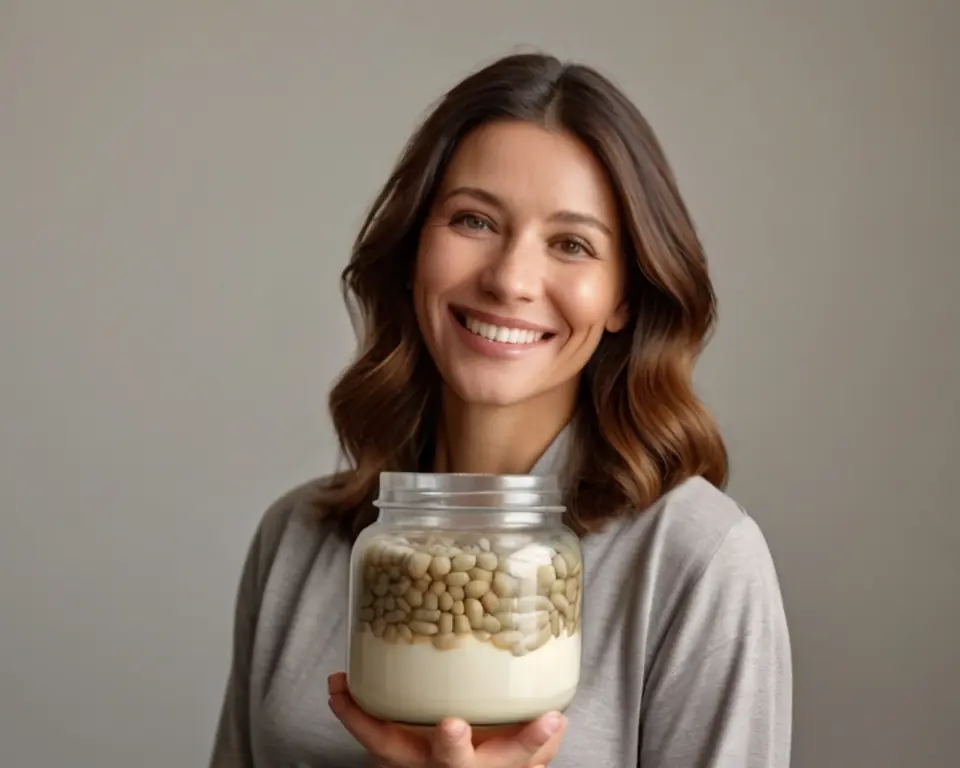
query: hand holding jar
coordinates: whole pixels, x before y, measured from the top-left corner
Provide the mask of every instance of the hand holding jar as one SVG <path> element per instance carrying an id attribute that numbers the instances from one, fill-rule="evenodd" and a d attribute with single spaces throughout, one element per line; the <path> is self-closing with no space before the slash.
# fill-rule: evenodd
<path id="1" fill-rule="evenodd" d="M 381 768 L 525 768 L 546 766 L 556 755 L 566 727 L 566 718 L 558 712 L 549 713 L 526 725 L 475 731 L 464 721 L 456 718 L 446 718 L 434 728 L 414 729 L 376 719 L 362 711 L 348 694 L 345 674 L 339 673 L 329 678 L 330 706 L 345 727 L 376 760 Z"/>

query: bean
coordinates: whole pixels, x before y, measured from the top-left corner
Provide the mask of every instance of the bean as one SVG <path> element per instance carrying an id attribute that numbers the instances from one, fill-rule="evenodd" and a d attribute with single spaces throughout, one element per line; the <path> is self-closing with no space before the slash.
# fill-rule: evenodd
<path id="1" fill-rule="evenodd" d="M 452 565 L 449 557 L 443 555 L 439 555 L 434 557 L 432 562 L 429 567 L 429 573 L 433 579 L 441 579 L 448 574 L 451 570 Z"/>
<path id="2" fill-rule="evenodd" d="M 454 600 L 461 600 L 465 598 L 464 588 L 456 586 L 447 586 L 447 592 L 452 596 Z"/>
<path id="3" fill-rule="evenodd" d="M 466 572 L 456 571 L 446 574 L 445 581 L 447 585 L 457 587 L 464 587 L 470 580 L 469 576 Z"/>
<path id="4" fill-rule="evenodd" d="M 385 614 L 384 619 L 388 624 L 394 624 L 398 623 L 402 621 L 406 618 L 406 614 L 402 611 L 395 610 Z"/>
<path id="5" fill-rule="evenodd" d="M 372 630 L 375 637 L 382 638 L 383 635 L 386 628 L 386 621 L 382 618 L 377 618 L 372 624 Z"/>
<path id="6" fill-rule="evenodd" d="M 388 584 L 383 582 L 377 582 L 372 588 L 372 593 L 378 597 L 382 597 L 386 595 L 388 591 Z"/>
<path id="7" fill-rule="evenodd" d="M 420 579 L 425 576 L 432 563 L 433 558 L 429 554 L 422 552 L 417 552 L 410 556 L 408 563 L 408 571 L 412 579 Z"/>
<path id="8" fill-rule="evenodd" d="M 564 558 L 560 555 L 556 555 L 553 559 L 553 565 L 559 578 L 566 578 L 568 571 L 567 564 Z"/>
<path id="9" fill-rule="evenodd" d="M 565 590 L 565 595 L 568 601 L 572 603 L 576 600 L 578 591 L 578 585 L 576 579 L 570 578 L 567 583 Z"/>
<path id="10" fill-rule="evenodd" d="M 489 641 L 491 637 L 491 633 L 484 630 L 475 630 L 473 633 L 474 638 L 481 642 L 485 642 Z"/>
<path id="11" fill-rule="evenodd" d="M 438 610 L 432 610 L 421 608 L 422 609 L 417 609 L 412 612 L 411 617 L 413 621 L 438 622 L 442 613 Z"/>
<path id="12" fill-rule="evenodd" d="M 452 614 L 447 613 L 442 613 L 439 618 L 438 626 L 440 634 L 447 634 L 452 632 L 454 623 Z"/>
<path id="13" fill-rule="evenodd" d="M 451 650 L 459 646 L 459 640 L 457 636 L 451 632 L 450 633 L 438 634 L 433 639 L 433 646 L 439 650 Z"/>
<path id="14" fill-rule="evenodd" d="M 359 604 L 361 608 L 366 608 L 372 605 L 375 597 L 371 591 L 365 589 L 362 593 L 360 599 Z"/>
<path id="15" fill-rule="evenodd" d="M 558 593 L 563 593 L 565 590 L 565 583 L 563 579 L 558 579 L 551 585 L 550 590 L 551 595 Z"/>
<path id="16" fill-rule="evenodd" d="M 572 613 L 570 603 L 563 594 L 556 594 L 551 597 L 553 603 L 559 611 L 561 611 L 568 620 L 572 617 Z"/>
<path id="17" fill-rule="evenodd" d="M 477 599 L 481 598 L 490 589 L 490 584 L 484 581 L 474 580 L 465 585 L 464 590 L 466 597 Z"/>
<path id="18" fill-rule="evenodd" d="M 480 538 L 477 542 L 477 546 L 484 551 L 489 551 L 491 546 L 489 540 L 486 538 Z"/>
<path id="19" fill-rule="evenodd" d="M 471 554 L 459 554 L 454 556 L 451 563 L 453 571 L 460 572 L 467 572 L 476 565 L 476 557 Z"/>
<path id="20" fill-rule="evenodd" d="M 396 597 L 402 596 L 409 588 L 411 584 L 410 580 L 406 578 L 402 578 L 389 587 L 391 594 Z"/>
<path id="21" fill-rule="evenodd" d="M 442 581 L 435 581 L 430 585 L 429 592 L 433 594 L 438 596 L 444 593 L 447 589 L 446 584 Z"/>
<path id="22" fill-rule="evenodd" d="M 431 581 L 430 577 L 426 576 L 422 578 L 415 581 L 414 584 L 415 588 L 421 592 L 426 592 L 429 588 Z"/>
<path id="23" fill-rule="evenodd" d="M 408 642 L 412 641 L 413 637 L 413 634 L 410 628 L 405 624 L 398 624 L 397 627 L 397 632 L 399 637 Z"/>
<path id="24" fill-rule="evenodd" d="M 523 636 L 520 632 L 513 630 L 508 630 L 496 633 L 492 633 L 492 643 L 496 646 L 502 649 L 510 649 L 523 640 Z"/>
<path id="25" fill-rule="evenodd" d="M 494 553 L 487 551 L 477 556 L 477 563 L 480 568 L 492 572 L 496 570 L 498 566 L 498 558 Z"/>
<path id="26" fill-rule="evenodd" d="M 395 643 L 398 637 L 397 631 L 397 627 L 394 625 L 389 625 L 384 629 L 383 639 L 388 642 Z"/>
<path id="27" fill-rule="evenodd" d="M 542 589 L 547 590 L 550 588 L 555 581 L 557 576 L 555 568 L 551 565 L 547 565 L 539 567 L 537 574 L 538 584 Z"/>
<path id="28" fill-rule="evenodd" d="M 360 620 L 366 622 L 372 622 L 376 618 L 374 608 L 365 608 L 360 611 L 358 615 Z"/>
<path id="29" fill-rule="evenodd" d="M 396 600 L 396 606 L 397 610 L 403 611 L 404 613 L 408 613 L 412 610 L 412 606 L 402 597 L 398 597 Z"/>
<path id="30" fill-rule="evenodd" d="M 493 577 L 493 573 L 492 571 L 477 567 L 470 569 L 468 573 L 471 579 L 471 580 L 484 582 L 488 584 L 492 582 Z"/>
<path id="31" fill-rule="evenodd" d="M 423 595 L 423 601 L 422 606 L 429 610 L 438 610 L 438 599 L 437 595 L 431 592 L 427 592 L 427 593 Z"/>
<path id="32" fill-rule="evenodd" d="M 453 597 L 449 593 L 445 592 L 439 596 L 438 601 L 438 606 L 441 611 L 450 611 L 454 603 Z"/>
<path id="33" fill-rule="evenodd" d="M 483 606 L 480 601 L 473 599 L 468 599 L 464 601 L 465 613 L 470 622 L 471 626 L 475 629 L 481 629 L 483 620 Z"/>
<path id="34" fill-rule="evenodd" d="M 419 607 L 423 604 L 424 596 L 422 592 L 411 587 L 404 595 L 404 600 L 413 608 Z"/>
<path id="35" fill-rule="evenodd" d="M 438 628 L 436 624 L 423 621 L 411 621 L 408 625 L 411 631 L 416 634 L 427 636 L 431 636 L 438 633 Z"/>
<path id="36" fill-rule="evenodd" d="M 395 610 L 396 606 L 395 598 L 391 595 L 389 595 L 384 598 L 384 611 L 391 611 Z"/>
<path id="37" fill-rule="evenodd" d="M 456 600 L 452 606 L 451 611 L 454 616 L 459 616 L 465 614 L 465 608 L 464 601 L 460 600 Z"/>
<path id="38" fill-rule="evenodd" d="M 497 612 L 499 608 L 499 599 L 495 593 L 489 590 L 487 593 L 483 595 L 480 601 L 483 607 L 487 612 L 492 614 Z"/>
<path id="39" fill-rule="evenodd" d="M 358 629 L 362 632 L 370 632 L 372 629 L 370 622 L 361 622 Z"/>
<path id="40" fill-rule="evenodd" d="M 485 615 L 482 620 L 481 628 L 486 631 L 490 632 L 491 634 L 495 634 L 501 630 L 500 622 L 493 615 Z"/>
<path id="41" fill-rule="evenodd" d="M 472 627 L 470 622 L 465 615 L 459 615 L 454 617 L 454 632 L 459 635 L 469 634 L 472 628 Z"/>

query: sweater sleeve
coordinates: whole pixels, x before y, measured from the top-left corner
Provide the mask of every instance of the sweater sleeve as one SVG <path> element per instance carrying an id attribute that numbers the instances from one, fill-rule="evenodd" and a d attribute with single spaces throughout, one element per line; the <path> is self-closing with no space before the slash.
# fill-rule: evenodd
<path id="1" fill-rule="evenodd" d="M 249 548 L 242 571 L 235 600 L 232 651 L 230 665 L 209 768 L 253 768 L 253 762 L 250 737 L 250 664 L 259 604 L 259 590 L 260 530 Z"/>
<path id="2" fill-rule="evenodd" d="M 790 761 L 792 709 L 792 666 L 789 636 L 778 580 L 767 544 L 757 524 L 747 516 L 733 526 L 681 601 L 650 666 L 645 685 L 641 714 L 640 763 L 644 768 L 786 768 Z"/>

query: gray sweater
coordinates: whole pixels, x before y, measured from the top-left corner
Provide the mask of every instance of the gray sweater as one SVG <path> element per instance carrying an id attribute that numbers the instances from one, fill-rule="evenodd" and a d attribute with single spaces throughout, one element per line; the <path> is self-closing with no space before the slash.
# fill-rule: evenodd
<path id="1" fill-rule="evenodd" d="M 566 714 L 570 721 L 561 749 L 550 768 L 781 768 L 789 765 L 792 715 L 792 670 L 790 642 L 779 585 L 769 549 L 757 524 L 731 498 L 697 477 L 679 486 L 637 517 L 612 522 L 602 533 L 587 536 L 582 542 L 585 580 L 581 685 Z M 231 668 L 211 760 L 212 768 L 304 766 L 355 768 L 373 763 L 327 708 L 327 675 L 345 668 L 349 545 L 306 504 L 307 485 L 288 493 L 266 512 L 249 550 L 238 589 Z M 532 471 L 542 474 L 556 471 L 564 454 L 561 434 Z"/>

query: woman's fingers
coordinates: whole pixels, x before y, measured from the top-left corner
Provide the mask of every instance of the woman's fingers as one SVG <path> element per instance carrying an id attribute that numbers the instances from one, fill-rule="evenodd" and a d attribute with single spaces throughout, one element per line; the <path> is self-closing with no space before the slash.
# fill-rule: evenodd
<path id="1" fill-rule="evenodd" d="M 433 764 L 447 768 L 473 768 L 475 755 L 472 743 L 471 729 L 468 724 L 461 720 L 452 718 L 440 722 L 437 726 L 431 740 Z"/>
<path id="2" fill-rule="evenodd" d="M 478 764 L 491 768 L 513 768 L 535 764 L 546 764 L 555 757 L 566 726 L 566 719 L 561 713 L 549 713 L 529 724 L 512 737 L 491 739 L 478 748 L 476 752 Z"/>
<path id="3" fill-rule="evenodd" d="M 328 688 L 331 695 L 329 703 L 331 709 L 351 735 L 374 757 L 384 762 L 394 765 L 415 767 L 426 765 L 430 757 L 426 742 L 401 727 L 373 718 L 361 710 L 352 699 L 346 689 L 346 678 L 341 672 L 328 678 Z"/>

